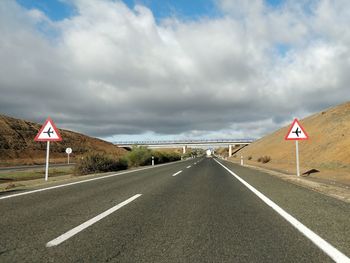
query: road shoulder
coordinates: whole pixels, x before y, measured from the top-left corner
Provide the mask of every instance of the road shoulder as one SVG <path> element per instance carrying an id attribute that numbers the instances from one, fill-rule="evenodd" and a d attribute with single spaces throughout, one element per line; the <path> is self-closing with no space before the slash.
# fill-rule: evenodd
<path id="1" fill-rule="evenodd" d="M 298 177 L 294 175 L 287 174 L 280 172 L 252 165 L 245 164 L 244 166 L 258 171 L 264 172 L 268 174 L 279 178 L 290 183 L 312 190 L 317 192 L 337 199 L 345 202 L 350 204 L 350 189 L 348 186 L 334 185 L 329 183 L 321 182 L 314 181 L 304 177 Z M 230 163 L 239 164 L 231 160 L 224 160 Z"/>

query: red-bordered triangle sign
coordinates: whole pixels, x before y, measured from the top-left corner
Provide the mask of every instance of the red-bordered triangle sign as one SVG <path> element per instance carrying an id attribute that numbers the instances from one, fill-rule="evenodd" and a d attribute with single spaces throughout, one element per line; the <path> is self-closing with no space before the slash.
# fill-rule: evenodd
<path id="1" fill-rule="evenodd" d="M 50 117 L 49 117 L 39 131 L 34 140 L 39 142 L 48 141 L 62 141 L 62 138 L 59 132 L 59 131 Z"/>
<path id="2" fill-rule="evenodd" d="M 308 139 L 308 135 L 305 130 L 301 125 L 297 119 L 294 119 L 294 120 L 286 136 L 285 135 L 285 140 L 306 140 Z"/>

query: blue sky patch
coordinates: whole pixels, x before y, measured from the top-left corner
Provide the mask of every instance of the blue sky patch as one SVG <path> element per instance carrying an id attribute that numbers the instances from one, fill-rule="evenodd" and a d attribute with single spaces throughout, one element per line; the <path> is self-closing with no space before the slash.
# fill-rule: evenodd
<path id="1" fill-rule="evenodd" d="M 155 0 L 123 0 L 130 8 L 134 8 L 135 4 L 140 4 L 145 6 L 151 9 L 157 20 L 173 16 L 182 18 L 187 19 L 197 19 L 203 17 L 215 17 L 219 15 L 219 11 L 214 1 L 208 0 L 199 0 L 195 1 L 183 0 L 161 0 L 163 1 Z"/>
<path id="2" fill-rule="evenodd" d="M 192 1 L 186 0 L 121 0 L 132 9 L 136 4 L 140 4 L 150 8 L 157 20 L 173 16 L 188 20 L 195 20 L 204 17 L 211 18 L 220 16 L 221 14 L 214 0 L 196 0 Z M 74 6 L 66 0 L 16 0 L 20 5 L 28 9 L 38 9 L 45 13 L 51 20 L 56 21 L 62 20 L 75 14 Z M 266 3 L 271 6 L 279 6 L 286 0 L 266 0 Z"/>
<path id="3" fill-rule="evenodd" d="M 276 7 L 281 5 L 286 1 L 284 0 L 266 0 L 267 4 L 269 4 L 271 6 Z"/>
<path id="4" fill-rule="evenodd" d="M 285 57 L 288 52 L 291 48 L 290 45 L 284 44 L 278 44 L 275 46 L 279 55 L 279 56 L 284 57 Z"/>
<path id="5" fill-rule="evenodd" d="M 72 5 L 68 4 L 68 2 L 60 0 L 16 0 L 18 4 L 22 6 L 27 9 L 36 9 L 40 10 L 53 21 L 57 21 L 65 19 L 65 18 L 73 16 L 75 13 L 74 7 Z"/>
<path id="6" fill-rule="evenodd" d="M 173 16 L 179 17 L 185 19 L 197 19 L 203 17 L 215 17 L 220 15 L 218 8 L 213 0 L 198 0 L 196 1 L 180 0 L 122 0 L 131 10 L 136 4 L 140 4 L 149 8 L 153 13 L 157 20 Z M 74 6 L 69 4 L 69 1 L 57 0 L 16 0 L 19 4 L 27 9 L 38 9 L 45 13 L 48 17 L 54 21 L 62 20 L 75 14 Z"/>

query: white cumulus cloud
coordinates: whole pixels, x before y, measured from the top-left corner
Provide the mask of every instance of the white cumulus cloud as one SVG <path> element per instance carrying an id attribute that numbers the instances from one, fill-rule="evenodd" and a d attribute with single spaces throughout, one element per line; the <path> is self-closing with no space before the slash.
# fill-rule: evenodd
<path id="1" fill-rule="evenodd" d="M 149 136 L 211 137 L 258 137 L 289 122 L 293 116 L 302 117 L 326 107 L 349 100 L 348 90 L 350 63 L 350 34 L 348 28 L 350 21 L 350 2 L 345 0 L 286 1 L 276 7 L 269 5 L 262 0 L 246 1 L 218 0 L 217 5 L 223 15 L 219 17 L 209 17 L 192 20 L 170 17 L 158 22 L 149 8 L 139 5 L 131 9 L 121 1 L 99 0 L 76 0 L 71 2 L 76 10 L 73 16 L 60 21 L 51 21 L 44 12 L 35 9 L 27 10 L 10 0 L 2 0 L 0 7 L 0 112 L 6 114 L 41 122 L 49 115 L 62 127 L 105 138 L 123 138 L 127 135 L 152 134 Z"/>

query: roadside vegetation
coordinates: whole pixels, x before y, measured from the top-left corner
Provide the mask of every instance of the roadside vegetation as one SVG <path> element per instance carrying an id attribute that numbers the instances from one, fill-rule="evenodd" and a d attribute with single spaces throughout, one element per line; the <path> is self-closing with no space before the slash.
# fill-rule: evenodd
<path id="1" fill-rule="evenodd" d="M 205 151 L 202 149 L 191 149 L 189 150 L 184 154 L 182 156 L 183 159 L 193 158 L 196 157 L 201 156 L 205 154 Z"/>
<path id="2" fill-rule="evenodd" d="M 28 180 L 44 178 L 45 172 L 45 168 L 34 168 L 29 170 L 15 171 L 1 171 L 0 174 L 0 183 L 5 182 L 15 181 Z M 63 175 L 72 174 L 74 168 L 72 167 L 54 167 L 49 169 L 49 176 L 59 176 Z"/>
<path id="3" fill-rule="evenodd" d="M 270 162 L 271 158 L 270 156 L 264 156 L 260 157 L 256 160 L 259 162 L 261 162 L 265 164 L 266 163 Z"/>
<path id="4" fill-rule="evenodd" d="M 158 164 L 176 161 L 181 160 L 181 155 L 176 152 L 169 152 L 157 151 L 149 149 L 145 147 L 133 147 L 132 150 L 122 157 L 118 157 L 105 154 L 97 153 L 90 153 L 86 155 L 80 160 L 77 163 L 75 169 L 75 175 L 82 175 L 103 172 L 109 172 L 128 169 L 129 168 L 148 165 L 152 165 L 152 156 L 154 159 L 154 163 Z"/>
<path id="5" fill-rule="evenodd" d="M 165 163 L 176 161 L 198 155 L 198 151 L 188 151 L 188 154 L 182 155 L 176 151 L 172 151 L 152 150 L 145 147 L 135 147 L 130 151 L 122 156 L 96 152 L 91 152 L 86 154 L 81 158 L 77 158 L 75 167 L 71 166 L 67 167 L 53 167 L 49 169 L 49 177 L 53 177 L 65 175 L 83 175 L 97 173 L 110 172 L 128 169 L 134 167 L 150 165 L 152 164 L 152 157 L 153 157 L 155 165 Z M 0 171 L 0 183 L 6 183 L 14 181 L 30 180 L 44 178 L 45 172 L 45 168 L 32 168 L 34 169 L 19 171 Z"/>
<path id="6" fill-rule="evenodd" d="M 86 155 L 80 159 L 77 163 L 75 167 L 75 174 L 78 175 L 84 175 L 94 173 L 114 171 L 123 170 L 128 168 L 128 163 L 126 159 L 122 157 L 120 158 L 105 154 L 97 153 L 91 153 Z"/>

